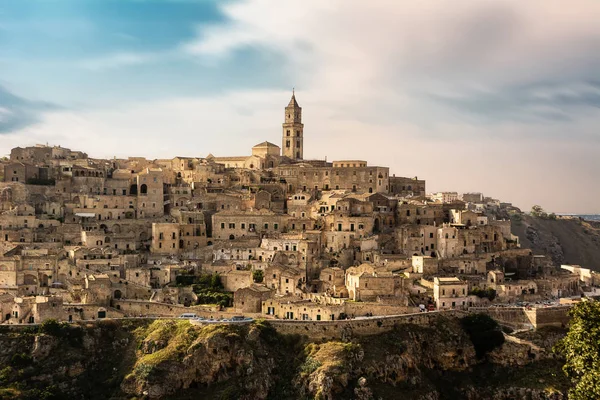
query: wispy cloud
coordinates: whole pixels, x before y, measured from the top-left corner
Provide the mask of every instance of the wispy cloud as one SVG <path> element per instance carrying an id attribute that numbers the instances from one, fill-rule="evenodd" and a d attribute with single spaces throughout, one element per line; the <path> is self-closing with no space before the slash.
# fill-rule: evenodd
<path id="1" fill-rule="evenodd" d="M 94 71 L 101 71 L 144 64 L 156 61 L 161 57 L 160 53 L 123 52 L 122 52 L 120 53 L 114 53 L 95 58 L 86 59 L 76 64 L 82 68 Z"/>
<path id="2" fill-rule="evenodd" d="M 519 0 L 487 1 L 455 0 L 449 8 L 434 0 L 406 2 L 395 0 L 305 0 L 298 2 L 264 0 L 159 2 L 89 0 L 81 4 L 89 26 L 58 33 L 61 39 L 43 43 L 43 29 L 33 41 L 29 34 L 36 26 L 10 17 L 12 30 L 23 35 L 8 50 L 2 49 L 4 82 L 27 82 L 21 93 L 54 93 L 60 104 L 69 104 L 71 109 L 48 112 L 29 106 L 0 105 L 0 125 L 28 127 L 5 136 L 0 147 L 28 140 L 59 140 L 72 147 L 89 146 L 100 156 L 141 154 L 150 156 L 246 154 L 252 145 L 263 140 L 277 141 L 280 136 L 283 108 L 294 85 L 304 111 L 306 153 L 310 157 L 358 157 L 392 167 L 392 173 L 426 177 L 430 189 L 481 190 L 524 206 L 542 201 L 547 208 L 566 211 L 600 211 L 594 199 L 600 197 L 600 187 L 592 184 L 600 173 L 599 161 L 600 87 L 600 3 L 596 0 Z M 42 13 L 44 20 L 54 13 L 53 33 L 64 22 L 79 21 L 78 8 L 56 10 L 54 3 Z M 47 68 L 52 59 L 60 59 L 63 64 Z M 30 63 L 30 54 L 46 59 Z"/>
<path id="3" fill-rule="evenodd" d="M 27 100 L 12 93 L 0 85 L 0 134 L 10 133 L 39 122 L 41 119 L 41 114 L 46 111 L 57 110 L 59 107 L 50 103 Z"/>

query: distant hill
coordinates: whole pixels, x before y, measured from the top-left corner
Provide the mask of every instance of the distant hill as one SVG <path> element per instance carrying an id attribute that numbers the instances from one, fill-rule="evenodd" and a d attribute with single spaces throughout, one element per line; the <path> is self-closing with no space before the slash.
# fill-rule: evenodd
<path id="1" fill-rule="evenodd" d="M 574 217 L 559 217 L 555 219 L 544 219 L 521 214 L 512 216 L 512 233 L 519 236 L 522 248 L 531 248 L 535 254 L 546 255 L 552 258 L 555 264 L 577 264 L 600 272 L 600 221 L 589 221 Z"/>

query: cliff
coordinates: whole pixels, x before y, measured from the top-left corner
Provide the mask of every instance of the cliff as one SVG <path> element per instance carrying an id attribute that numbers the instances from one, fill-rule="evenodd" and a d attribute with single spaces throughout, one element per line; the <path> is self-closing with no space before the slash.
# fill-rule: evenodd
<path id="1" fill-rule="evenodd" d="M 500 331 L 481 331 L 476 335 L 457 318 L 440 318 L 431 326 L 403 325 L 389 332 L 356 337 L 348 341 L 311 342 L 297 335 L 281 335 L 268 323 L 258 322 L 246 326 L 218 325 L 199 327 L 184 321 L 165 320 L 149 321 L 104 321 L 83 326 L 68 326 L 64 324 L 45 324 L 40 328 L 0 327 L 0 399 L 130 399 L 134 398 L 169 399 L 355 399 L 360 400 L 397 398 L 429 400 L 462 398 L 467 399 L 562 399 L 567 386 L 560 370 L 561 362 L 553 358 L 549 349 L 562 332 L 541 330 L 527 336 L 509 336 L 505 342 Z"/>
<path id="2" fill-rule="evenodd" d="M 565 264 L 576 264 L 600 272 L 600 221 L 587 221 L 574 217 L 560 217 L 556 219 L 544 219 L 522 214 L 512 218 L 512 233 L 519 236 L 522 248 L 529 248 L 533 250 L 534 254 L 545 255 L 551 258 L 556 265 Z"/>

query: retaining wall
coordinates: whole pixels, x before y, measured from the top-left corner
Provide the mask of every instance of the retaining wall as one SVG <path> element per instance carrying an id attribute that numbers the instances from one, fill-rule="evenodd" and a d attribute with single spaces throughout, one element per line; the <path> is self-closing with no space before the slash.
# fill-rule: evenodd
<path id="1" fill-rule="evenodd" d="M 237 315 L 243 315 L 256 318 L 263 317 L 261 314 L 246 313 L 242 313 L 232 308 L 228 308 L 224 310 L 218 310 L 216 306 L 202 305 L 187 307 L 180 305 L 137 300 L 113 300 L 113 306 L 118 309 L 127 317 L 147 316 L 168 317 L 178 317 L 182 314 L 187 313 L 194 313 L 200 317 L 220 319 L 225 318 L 230 318 Z"/>
<path id="2" fill-rule="evenodd" d="M 444 318 L 462 317 L 467 314 L 465 311 L 453 310 L 447 311 L 439 311 L 391 316 L 377 317 L 371 317 L 363 319 L 342 320 L 334 321 L 312 321 L 270 320 L 269 323 L 279 332 L 283 334 L 296 334 L 308 336 L 312 340 L 346 339 L 355 336 L 363 336 L 372 335 L 389 331 L 400 325 L 411 324 L 426 326 L 434 324 L 437 319 Z"/>
<path id="3" fill-rule="evenodd" d="M 541 307 L 528 309 L 523 307 L 470 307 L 468 312 L 474 312 L 485 313 L 502 324 L 518 329 L 534 327 L 532 328 L 537 328 L 545 326 L 566 326 L 570 319 L 567 314 L 571 306 L 557 306 L 553 307 Z"/>

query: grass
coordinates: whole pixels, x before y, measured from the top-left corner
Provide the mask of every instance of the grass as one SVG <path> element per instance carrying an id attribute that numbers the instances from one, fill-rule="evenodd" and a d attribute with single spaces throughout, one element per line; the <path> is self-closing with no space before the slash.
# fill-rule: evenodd
<path id="1" fill-rule="evenodd" d="M 135 334 L 140 341 L 139 348 L 152 351 L 148 354 L 140 354 L 137 361 L 134 365 L 132 375 L 137 379 L 145 380 L 157 371 L 160 364 L 181 359 L 198 336 L 199 328 L 192 325 L 186 320 L 177 321 L 169 320 L 157 320 L 150 324 L 147 328 L 141 327 L 136 330 Z"/>

